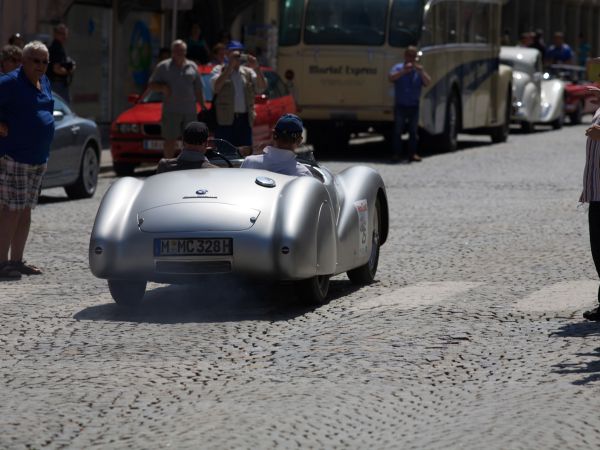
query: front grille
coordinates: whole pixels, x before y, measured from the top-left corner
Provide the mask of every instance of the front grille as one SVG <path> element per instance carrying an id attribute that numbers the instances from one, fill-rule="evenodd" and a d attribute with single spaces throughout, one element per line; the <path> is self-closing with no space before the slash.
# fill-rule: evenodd
<path id="1" fill-rule="evenodd" d="M 144 124 L 143 127 L 144 134 L 152 136 L 161 136 L 161 125 L 159 124 Z"/>
<path id="2" fill-rule="evenodd" d="M 231 272 L 231 263 L 227 261 L 156 261 L 156 273 L 173 274 L 208 274 L 227 273 Z"/>

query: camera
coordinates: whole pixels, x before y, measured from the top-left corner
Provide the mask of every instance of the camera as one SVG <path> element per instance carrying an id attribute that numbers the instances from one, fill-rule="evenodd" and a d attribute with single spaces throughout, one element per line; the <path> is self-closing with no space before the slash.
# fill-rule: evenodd
<path id="1" fill-rule="evenodd" d="M 69 57 L 67 57 L 65 61 L 61 64 L 63 68 L 64 68 L 69 71 L 73 70 L 73 69 L 75 66 L 75 61 Z"/>
<path id="2" fill-rule="evenodd" d="M 247 63 L 249 59 L 249 55 L 246 53 L 242 53 L 240 56 L 240 61 L 242 64 L 246 64 Z"/>

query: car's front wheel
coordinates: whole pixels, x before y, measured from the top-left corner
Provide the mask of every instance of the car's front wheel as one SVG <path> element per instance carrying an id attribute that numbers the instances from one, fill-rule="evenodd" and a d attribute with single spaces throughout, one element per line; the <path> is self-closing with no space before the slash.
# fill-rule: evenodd
<path id="1" fill-rule="evenodd" d="M 319 305 L 325 302 L 328 294 L 330 277 L 329 275 L 320 275 L 304 280 L 298 281 L 297 284 L 298 291 L 301 301 L 306 304 L 313 305 Z"/>
<path id="2" fill-rule="evenodd" d="M 87 146 L 84 150 L 80 165 L 80 170 L 78 178 L 74 184 L 65 187 L 65 191 L 70 199 L 76 199 L 89 198 L 93 196 L 96 190 L 99 170 L 99 159 L 95 149 L 91 146 Z"/>
<path id="3" fill-rule="evenodd" d="M 132 308 L 138 306 L 141 302 L 144 296 L 146 288 L 146 281 L 111 280 L 108 280 L 109 291 L 115 302 L 120 306 Z"/>
<path id="4" fill-rule="evenodd" d="M 371 250 L 369 259 L 366 264 L 347 272 L 348 277 L 353 284 L 357 284 L 361 285 L 373 283 L 377 271 L 380 249 L 381 217 L 381 209 L 379 199 L 376 202 L 373 223 Z"/>
<path id="5" fill-rule="evenodd" d="M 583 106 L 582 102 L 577 102 L 577 106 L 575 111 L 569 114 L 570 123 L 571 125 L 575 125 L 580 124 L 582 120 L 583 110 Z"/>

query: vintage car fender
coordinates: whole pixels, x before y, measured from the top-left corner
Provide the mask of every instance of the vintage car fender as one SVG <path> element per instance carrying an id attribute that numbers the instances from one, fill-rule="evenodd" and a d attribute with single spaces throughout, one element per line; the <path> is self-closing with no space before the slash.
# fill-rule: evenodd
<path id="1" fill-rule="evenodd" d="M 564 113 L 565 83 L 561 80 L 554 79 L 554 80 L 543 81 L 541 87 L 541 108 L 539 122 L 546 123 L 552 122 L 560 118 Z"/>
<path id="2" fill-rule="evenodd" d="M 498 85 L 500 100 L 498 103 L 498 108 L 495 116 L 501 118 L 507 117 L 503 115 L 508 107 L 510 112 L 511 111 L 513 99 L 513 91 L 512 87 L 513 83 L 513 68 L 505 64 L 499 64 L 498 77 L 499 81 Z"/>

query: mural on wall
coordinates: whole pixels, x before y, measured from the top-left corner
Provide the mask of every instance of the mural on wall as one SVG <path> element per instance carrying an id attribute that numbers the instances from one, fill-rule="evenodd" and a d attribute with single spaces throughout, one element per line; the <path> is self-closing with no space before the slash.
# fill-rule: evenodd
<path id="1" fill-rule="evenodd" d="M 147 83 L 149 78 L 152 65 L 152 39 L 150 31 L 146 23 L 140 20 L 135 23 L 131 35 L 129 49 L 129 62 L 134 83 L 139 87 L 144 87 Z"/>

